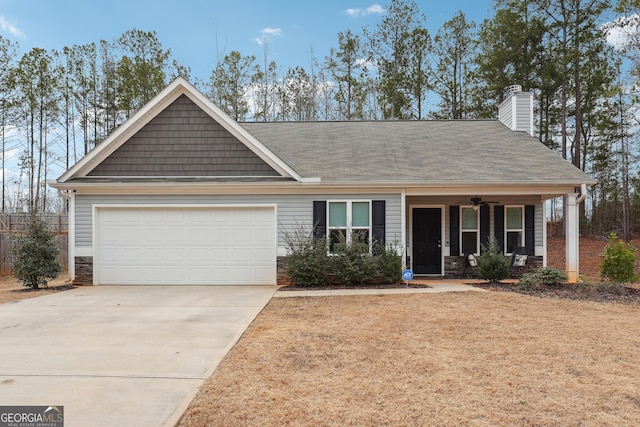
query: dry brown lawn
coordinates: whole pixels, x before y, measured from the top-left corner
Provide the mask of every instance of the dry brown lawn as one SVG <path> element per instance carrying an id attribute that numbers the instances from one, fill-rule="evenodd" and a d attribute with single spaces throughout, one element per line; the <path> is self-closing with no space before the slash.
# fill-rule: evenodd
<path id="1" fill-rule="evenodd" d="M 66 274 L 62 274 L 57 278 L 49 281 L 47 289 L 45 288 L 34 290 L 24 288 L 21 283 L 12 276 L 0 276 L 0 304 L 18 301 L 24 299 L 31 298 L 71 288 L 68 276 Z"/>
<path id="2" fill-rule="evenodd" d="M 381 425 L 404 426 L 513 426 L 578 426 L 631 426 L 640 424 L 640 306 L 539 298 L 503 292 L 470 292 L 464 293 L 273 299 L 204 385 L 178 425 L 182 426 Z"/>

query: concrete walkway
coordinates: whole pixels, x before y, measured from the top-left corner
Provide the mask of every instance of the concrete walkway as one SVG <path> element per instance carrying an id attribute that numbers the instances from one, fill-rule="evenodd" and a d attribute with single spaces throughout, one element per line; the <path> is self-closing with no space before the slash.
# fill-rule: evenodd
<path id="1" fill-rule="evenodd" d="M 0 405 L 64 405 L 65 427 L 104 426 L 174 426 L 206 378 L 210 376 L 223 358 L 274 294 L 275 287 L 241 286 L 218 287 L 194 286 L 98 286 L 80 288 L 0 306 Z"/>
<path id="2" fill-rule="evenodd" d="M 409 284 L 417 284 L 430 286 L 427 288 L 394 288 L 372 289 L 336 289 L 314 290 L 282 290 L 275 293 L 273 298 L 302 297 L 337 296 L 358 295 L 382 295 L 405 294 L 430 293 L 453 292 L 476 291 L 484 292 L 486 290 L 469 285 L 472 283 L 484 283 L 483 281 L 467 280 L 463 283 L 459 280 L 429 280 L 420 279 L 412 280 Z"/>

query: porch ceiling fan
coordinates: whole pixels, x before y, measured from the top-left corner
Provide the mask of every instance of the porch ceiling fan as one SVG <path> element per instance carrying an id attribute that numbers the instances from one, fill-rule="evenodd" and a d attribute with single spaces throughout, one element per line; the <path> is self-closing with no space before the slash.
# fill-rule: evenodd
<path id="1" fill-rule="evenodd" d="M 501 202 L 493 201 L 483 201 L 482 198 L 476 196 L 469 199 L 474 210 L 478 210 L 480 206 L 487 206 L 491 204 L 498 204 Z M 463 205 L 467 205 L 470 203 L 466 201 L 462 202 L 460 202 L 456 204 Z"/>
<path id="2" fill-rule="evenodd" d="M 473 197 L 469 200 L 471 201 L 473 206 L 485 206 L 491 204 L 497 204 L 500 202 L 494 201 L 484 201 L 479 197 Z"/>

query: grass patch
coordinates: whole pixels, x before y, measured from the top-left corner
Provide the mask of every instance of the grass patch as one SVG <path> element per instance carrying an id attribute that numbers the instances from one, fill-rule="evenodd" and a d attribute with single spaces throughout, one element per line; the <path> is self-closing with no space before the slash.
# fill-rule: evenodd
<path id="1" fill-rule="evenodd" d="M 179 426 L 286 425 L 560 425 L 606 426 L 633 425 L 640 417 L 640 383 L 638 358 L 640 313 L 637 306 L 556 299 L 542 299 L 508 292 L 460 293 L 377 296 L 273 299 L 202 387 L 181 420 Z"/>

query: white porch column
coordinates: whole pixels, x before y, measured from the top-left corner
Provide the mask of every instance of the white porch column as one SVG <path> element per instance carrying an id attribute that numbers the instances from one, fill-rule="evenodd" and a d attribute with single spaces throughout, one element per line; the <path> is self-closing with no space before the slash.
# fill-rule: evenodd
<path id="1" fill-rule="evenodd" d="M 575 193 L 568 193 L 566 199 L 565 235 L 566 265 L 566 270 L 567 278 L 569 283 L 577 283 L 579 276 L 579 213 L 578 206 L 576 202 L 577 194 Z"/>
<path id="2" fill-rule="evenodd" d="M 406 198 L 406 191 L 404 188 L 401 193 L 401 249 L 399 248 L 402 252 L 398 255 L 402 255 L 402 267 L 403 269 L 407 267 L 406 264 L 408 248 L 407 245 L 407 221 Z"/>

